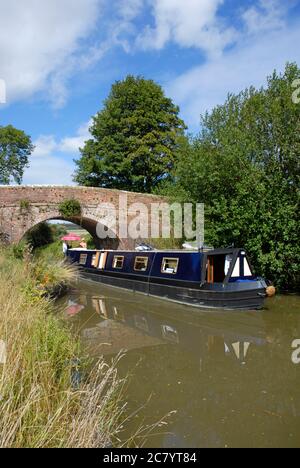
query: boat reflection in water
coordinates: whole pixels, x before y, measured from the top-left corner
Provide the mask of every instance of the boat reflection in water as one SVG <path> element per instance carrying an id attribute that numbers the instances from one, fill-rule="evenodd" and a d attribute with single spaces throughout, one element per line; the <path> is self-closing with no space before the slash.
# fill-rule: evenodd
<path id="1" fill-rule="evenodd" d="M 261 329 L 263 322 L 261 315 L 252 313 L 254 322 L 251 326 L 244 320 L 245 314 L 235 314 L 239 319 L 239 331 L 231 330 L 232 315 L 226 331 L 226 316 L 221 317 L 221 327 L 219 323 L 220 316 L 209 319 L 193 315 L 189 315 L 189 320 L 185 323 L 186 315 L 181 317 L 175 313 L 181 306 L 172 306 L 172 313 L 170 313 L 170 305 L 163 307 L 161 303 L 151 302 L 151 310 L 145 310 L 142 304 L 124 301 L 119 297 L 114 298 L 102 296 L 79 294 L 68 301 L 66 312 L 67 316 L 73 317 L 80 313 L 78 327 L 82 340 L 92 355 L 111 355 L 116 354 L 121 350 L 127 350 L 169 344 L 177 345 L 201 359 L 213 350 L 219 350 L 225 355 L 229 355 L 241 362 L 244 363 L 251 344 L 262 345 L 266 343 L 266 339 L 262 336 Z M 241 320 L 245 322 L 243 330 L 242 327 Z M 83 321 L 85 323 L 84 328 L 80 328 Z M 169 312 L 164 315 L 164 308 Z M 73 321 L 73 326 L 77 323 Z"/>
<path id="2" fill-rule="evenodd" d="M 299 387 L 300 367 L 291 362 L 291 342 L 300 335 L 300 316 L 291 308 L 281 307 L 281 297 L 273 298 L 276 311 L 252 312 L 225 312 L 203 313 L 178 304 L 172 304 L 104 286 L 100 288 L 84 281 L 67 299 L 66 312 L 71 325 L 80 336 L 85 347 L 91 356 L 114 356 L 122 350 L 128 351 L 119 364 L 119 376 L 132 375 L 126 394 L 129 411 L 135 412 L 139 408 L 144 407 L 135 420 L 130 422 L 126 428 L 124 440 L 141 424 L 153 424 L 174 409 L 178 412 L 168 420 L 167 434 L 159 431 L 145 442 L 147 447 L 191 447 L 258 446 L 300 446 L 300 404 Z M 299 307 L 299 298 L 294 298 L 295 307 Z"/>

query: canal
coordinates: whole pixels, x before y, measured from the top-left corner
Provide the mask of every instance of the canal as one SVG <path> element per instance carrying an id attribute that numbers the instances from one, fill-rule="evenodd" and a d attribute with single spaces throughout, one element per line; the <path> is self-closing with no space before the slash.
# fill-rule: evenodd
<path id="1" fill-rule="evenodd" d="M 150 434 L 146 429 L 137 438 L 137 443 L 151 448 L 228 447 L 300 447 L 300 350 L 300 340 L 300 314 L 300 297 L 296 295 L 280 296 L 270 299 L 265 310 L 258 312 L 240 312 L 206 311 L 183 306 L 104 286 L 82 281 L 60 303 L 64 316 L 75 333 L 79 334 L 84 347 L 92 357 L 103 356 L 109 360 L 121 351 L 126 349 L 126 355 L 119 361 L 118 368 L 121 377 L 129 375 L 125 398 L 128 404 L 127 410 L 132 416 L 126 424 L 121 437 L 124 442 L 140 428 L 155 424 L 167 415 L 167 425 L 156 425 Z"/>

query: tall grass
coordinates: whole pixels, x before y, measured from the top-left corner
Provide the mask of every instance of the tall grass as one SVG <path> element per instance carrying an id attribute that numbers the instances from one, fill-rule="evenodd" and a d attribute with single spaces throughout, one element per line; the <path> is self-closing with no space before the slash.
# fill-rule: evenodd
<path id="1" fill-rule="evenodd" d="M 123 412 L 121 400 L 123 382 L 118 380 L 115 361 L 110 367 L 100 360 L 91 373 L 87 372 L 82 380 L 77 368 L 80 351 L 78 344 L 70 332 L 52 312 L 53 304 L 37 293 L 41 280 L 37 271 L 37 266 L 27 262 L 12 259 L 7 250 L 0 250 L 0 340 L 6 344 L 5 357 L 3 351 L 0 366 L 0 447 L 103 447 L 109 444 L 118 431 L 118 424 Z M 43 269 L 40 265 L 40 273 L 43 277 Z"/>
<path id="2" fill-rule="evenodd" d="M 61 240 L 58 240 L 52 243 L 35 249 L 34 252 L 35 257 L 39 258 L 63 260 L 64 259 L 64 255 L 62 249 L 62 244 Z"/>
<path id="3" fill-rule="evenodd" d="M 64 290 L 68 286 L 79 278 L 79 273 L 77 268 L 66 261 L 65 257 L 54 250 L 55 254 L 53 253 L 53 249 L 43 248 L 33 250 L 27 243 L 22 243 L 10 249 L 6 249 L 5 254 L 5 259 L 8 264 L 14 262 L 18 259 L 23 261 L 25 271 L 31 281 L 25 281 L 22 287 L 27 287 L 32 294 L 53 295 L 51 296 L 59 295 L 60 290 Z M 52 246 L 51 243 L 47 248 Z"/>

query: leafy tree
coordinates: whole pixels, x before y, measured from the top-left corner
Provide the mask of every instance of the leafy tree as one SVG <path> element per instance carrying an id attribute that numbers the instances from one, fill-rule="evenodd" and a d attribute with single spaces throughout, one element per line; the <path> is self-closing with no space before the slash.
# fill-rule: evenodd
<path id="1" fill-rule="evenodd" d="M 0 184 L 9 184 L 13 179 L 17 184 L 21 184 L 25 168 L 28 167 L 28 158 L 34 149 L 34 146 L 32 145 L 31 138 L 22 131 L 17 129 L 10 125 L 6 127 L 0 127 Z"/>
<path id="2" fill-rule="evenodd" d="M 166 97 L 161 87 L 153 81 L 138 77 L 129 76 L 123 81 L 115 82 L 108 98 L 104 103 L 104 108 L 94 117 L 91 132 L 93 138 L 87 141 L 81 152 L 82 156 L 76 163 L 78 167 L 74 179 L 79 184 L 89 186 L 98 186 L 144 192 L 152 192 L 161 180 L 168 177 L 174 165 L 174 153 L 177 147 L 178 136 L 183 134 L 185 127 L 184 123 L 179 117 L 179 108 L 173 104 L 172 100 Z"/>
<path id="3" fill-rule="evenodd" d="M 275 72 L 269 79 L 266 89 L 248 89 L 238 95 L 229 95 L 224 105 L 218 106 L 202 117 L 202 127 L 199 136 L 193 139 L 183 139 L 180 144 L 178 161 L 174 173 L 174 183 L 164 189 L 168 193 L 185 201 L 204 202 L 206 206 L 206 241 L 218 247 L 233 245 L 245 247 L 250 254 L 257 273 L 263 275 L 272 280 L 280 287 L 286 289 L 300 289 L 300 248 L 299 244 L 300 232 L 299 214 L 300 138 L 300 105 L 293 104 L 292 97 L 294 80 L 300 77 L 300 69 L 294 64 L 288 64 L 283 75 L 279 75 Z"/>

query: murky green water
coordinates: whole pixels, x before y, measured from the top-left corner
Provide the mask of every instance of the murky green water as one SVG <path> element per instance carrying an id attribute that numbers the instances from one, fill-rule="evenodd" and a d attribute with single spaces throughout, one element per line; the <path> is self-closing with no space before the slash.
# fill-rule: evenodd
<path id="1" fill-rule="evenodd" d="M 278 296 L 268 302 L 267 309 L 259 312 L 225 312 L 203 311 L 83 281 L 63 302 L 66 317 L 74 330 L 79 333 L 86 348 L 92 356 L 104 355 L 108 358 L 123 350 L 128 351 L 118 366 L 121 377 L 129 373 L 131 377 L 126 396 L 129 412 L 139 411 L 127 426 L 123 435 L 125 439 L 141 425 L 151 425 L 172 411 L 177 411 L 168 418 L 168 426 L 157 428 L 145 442 L 146 447 L 184 448 L 195 447 L 300 447 L 300 362 L 300 352 L 292 347 L 296 339 L 300 350 L 300 296 Z"/>

